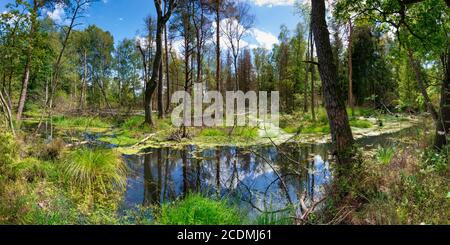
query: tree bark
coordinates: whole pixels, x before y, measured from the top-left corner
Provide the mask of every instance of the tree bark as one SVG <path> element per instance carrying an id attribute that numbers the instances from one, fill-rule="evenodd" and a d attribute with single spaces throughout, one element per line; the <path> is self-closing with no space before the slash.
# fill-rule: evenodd
<path id="1" fill-rule="evenodd" d="M 164 113 L 163 98 L 163 66 L 161 61 L 159 69 L 158 84 L 158 116 L 160 119 L 164 117 Z"/>
<path id="2" fill-rule="evenodd" d="M 311 64 L 310 66 L 311 78 L 311 113 L 313 121 L 316 121 L 315 104 L 315 66 Z M 312 28 L 311 26 L 310 37 L 310 58 L 311 62 L 314 62 L 314 48 L 313 35 Z"/>
<path id="3" fill-rule="evenodd" d="M 17 121 L 21 121 L 23 110 L 26 102 L 29 80 L 31 67 L 31 63 L 33 55 L 33 43 L 35 38 L 35 34 L 37 31 L 38 20 L 37 19 L 38 4 L 35 0 L 34 2 L 33 11 L 31 14 L 31 26 L 30 33 L 28 38 L 29 44 L 24 71 L 23 73 L 22 84 L 21 92 L 17 111 L 16 119 Z"/>
<path id="4" fill-rule="evenodd" d="M 421 72 L 421 68 L 419 63 L 418 62 L 414 57 L 412 50 L 408 48 L 408 56 L 409 62 L 413 69 L 415 73 L 416 79 L 418 83 L 419 90 L 420 90 L 427 108 L 427 110 L 431 115 L 435 123 L 438 124 L 439 116 L 437 111 L 433 105 L 429 96 L 427 90 L 423 76 Z"/>
<path id="5" fill-rule="evenodd" d="M 149 81 L 147 81 L 144 98 L 145 123 L 153 126 L 154 124 L 152 118 L 152 107 L 151 103 L 152 101 L 152 97 L 158 85 L 157 81 L 161 64 L 162 54 L 162 33 L 163 29 L 170 17 L 172 12 L 175 7 L 175 0 L 169 0 L 167 11 L 164 15 L 161 6 L 161 0 L 154 0 L 154 2 L 157 14 L 157 18 L 156 43 L 156 50 L 153 63 L 152 69 L 152 73 L 151 77 Z"/>
<path id="6" fill-rule="evenodd" d="M 170 51 L 168 47 L 168 40 L 167 25 L 164 26 L 165 42 L 165 57 L 166 75 L 166 85 L 167 89 L 166 104 L 166 113 L 168 113 L 170 108 L 170 99 L 171 95 L 170 86 L 170 74 L 169 59 L 169 55 Z"/>
<path id="7" fill-rule="evenodd" d="M 339 86 L 336 66 L 333 61 L 333 56 L 325 15 L 325 4 L 324 0 L 312 0 L 312 27 L 316 46 L 319 65 L 319 70 L 322 81 L 322 86 L 325 105 L 330 125 L 332 140 L 337 158 L 337 163 L 342 166 L 347 166 L 352 163 L 353 153 L 353 146 L 354 142 L 350 126 L 348 117 L 343 99 L 341 87 Z"/>
<path id="8" fill-rule="evenodd" d="M 348 50 L 347 48 L 348 56 L 348 104 L 352 110 L 352 113 L 354 113 L 353 96 L 353 68 L 352 57 L 353 33 L 353 27 L 351 19 L 349 19 L 349 31 Z"/>
<path id="9" fill-rule="evenodd" d="M 220 0 L 216 0 L 216 81 L 217 91 L 221 92 L 221 82 L 220 78 L 221 70 L 221 58 L 220 39 L 220 14 L 221 2 Z"/>
<path id="10" fill-rule="evenodd" d="M 440 110 L 438 119 L 437 124 L 435 140 L 435 148 L 438 150 L 442 150 L 449 143 L 450 129 L 450 58 L 448 53 L 442 55 L 442 62 L 444 69 L 444 79 L 441 86 L 441 93 Z"/>

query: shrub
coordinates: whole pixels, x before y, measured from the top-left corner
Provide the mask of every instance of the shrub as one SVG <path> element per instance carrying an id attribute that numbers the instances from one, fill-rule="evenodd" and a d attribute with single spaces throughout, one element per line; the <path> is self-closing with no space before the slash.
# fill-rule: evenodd
<path id="1" fill-rule="evenodd" d="M 65 148 L 65 142 L 61 138 L 58 138 L 54 139 L 49 143 L 45 145 L 43 150 L 41 154 L 41 157 L 45 159 L 51 160 L 55 160 L 59 159 Z"/>
<path id="2" fill-rule="evenodd" d="M 441 152 L 439 152 L 433 149 L 427 149 L 429 150 L 425 150 L 422 156 L 423 162 L 426 168 L 439 172 L 446 172 L 448 169 L 448 158 L 447 153 L 445 150 Z"/>
<path id="3" fill-rule="evenodd" d="M 65 179 L 70 183 L 70 185 L 78 188 L 82 191 L 95 191 L 97 190 L 105 194 L 112 190 L 123 189 L 126 184 L 126 167 L 119 153 L 115 151 L 107 149 L 94 149 L 80 148 L 70 153 L 63 162 L 62 166 Z"/>
<path id="4" fill-rule="evenodd" d="M 160 216 L 157 218 L 157 222 L 161 224 L 174 225 L 232 225 L 241 224 L 242 221 L 237 211 L 233 208 L 227 205 L 226 201 L 222 200 L 214 200 L 204 197 L 199 194 L 190 194 L 183 200 L 181 200 L 172 205 L 163 205 Z"/>
<path id="5" fill-rule="evenodd" d="M 33 182 L 37 179 L 42 179 L 48 177 L 56 177 L 55 169 L 53 164 L 46 162 L 42 162 L 35 158 L 26 158 L 13 165 L 13 171 L 15 176 L 25 179 L 29 182 Z"/>
<path id="6" fill-rule="evenodd" d="M 12 164 L 17 160 L 18 156 L 18 148 L 15 140 L 12 134 L 5 132 L 0 131 L 0 175 L 9 169 Z"/>

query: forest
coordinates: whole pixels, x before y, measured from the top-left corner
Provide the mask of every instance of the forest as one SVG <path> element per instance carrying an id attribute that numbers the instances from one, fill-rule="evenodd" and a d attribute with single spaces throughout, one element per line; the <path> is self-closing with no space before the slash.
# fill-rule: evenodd
<path id="1" fill-rule="evenodd" d="M 92 0 L 1 0 L 0 20 L 0 224 L 81 225 L 106 224 L 184 225 L 211 224 L 303 225 L 326 224 L 376 225 L 389 224 L 450 224 L 450 2 L 446 0 L 296 0 L 288 7 L 297 22 L 280 25 L 270 45 L 253 45 L 250 38 L 264 35 L 258 28 L 257 0 L 143 0 L 151 9 L 132 31 L 137 35 L 118 40 L 113 31 L 89 21 L 92 9 L 108 2 Z M 180 103 L 171 96 L 181 91 L 193 97 L 213 91 L 220 97 L 239 91 L 246 95 L 267 93 L 270 100 L 279 92 L 277 122 L 259 122 L 255 125 L 195 125 L 184 121 L 180 127 L 172 119 Z M 255 107 L 245 99 L 243 117 L 251 121 Z M 198 108 L 184 111 L 184 116 L 196 116 Z M 232 108 L 231 122 L 239 116 Z M 210 111 L 204 103 L 200 111 Z M 199 84 L 203 85 L 200 91 L 193 90 Z M 276 5 L 277 1 L 260 1 Z M 225 116 L 216 112 L 214 118 Z"/>

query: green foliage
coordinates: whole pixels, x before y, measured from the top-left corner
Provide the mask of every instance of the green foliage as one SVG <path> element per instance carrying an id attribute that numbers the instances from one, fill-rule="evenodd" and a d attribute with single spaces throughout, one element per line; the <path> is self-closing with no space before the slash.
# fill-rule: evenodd
<path id="1" fill-rule="evenodd" d="M 55 164 L 50 162 L 44 162 L 39 160 L 35 158 L 26 158 L 13 165 L 12 169 L 14 174 L 18 178 L 23 178 L 29 182 L 33 182 L 37 179 L 43 179 L 47 178 L 56 179 L 58 173 Z"/>
<path id="2" fill-rule="evenodd" d="M 81 148 L 72 152 L 67 155 L 62 163 L 63 174 L 65 178 L 71 186 L 76 188 L 81 191 L 98 191 L 105 194 L 111 191 L 124 188 L 126 184 L 126 167 L 122 159 L 120 154 L 113 150 L 97 148 L 95 149 Z"/>
<path id="3" fill-rule="evenodd" d="M 12 164 L 14 164 L 18 159 L 18 146 L 12 134 L 7 132 L 4 132 L 0 130 L 0 180 L 5 177 L 5 175 L 10 169 Z"/>
<path id="4" fill-rule="evenodd" d="M 143 116 L 133 116 L 127 119 L 121 124 L 121 128 L 126 129 L 132 129 L 141 127 L 144 123 L 145 119 Z"/>
<path id="5" fill-rule="evenodd" d="M 425 150 L 422 156 L 423 161 L 425 168 L 429 171 L 435 171 L 439 173 L 444 173 L 449 170 L 450 165 L 449 167 L 448 153 L 444 150 L 440 152 L 437 151 L 433 149 L 428 149 L 426 150 Z"/>
<path id="6" fill-rule="evenodd" d="M 185 199 L 177 201 L 176 203 L 163 206 L 160 215 L 157 219 L 157 223 L 161 224 L 176 225 L 233 225 L 242 224 L 243 221 L 238 212 L 233 208 L 229 206 L 225 200 L 214 200 L 206 198 L 199 194 L 189 194 Z"/>
<path id="7" fill-rule="evenodd" d="M 397 214 L 399 215 L 401 223 L 412 224 L 417 224 L 421 223 L 432 224 L 449 224 L 450 210 L 450 201 L 447 197 L 448 189 L 448 181 L 441 177 L 427 173 L 416 173 L 418 174 L 411 175 L 403 174 L 396 190 L 397 206 Z"/>

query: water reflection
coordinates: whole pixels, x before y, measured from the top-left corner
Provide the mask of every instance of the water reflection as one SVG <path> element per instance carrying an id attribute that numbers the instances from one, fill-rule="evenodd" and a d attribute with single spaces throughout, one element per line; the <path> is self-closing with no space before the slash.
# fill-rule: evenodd
<path id="1" fill-rule="evenodd" d="M 144 155 L 124 156 L 131 170 L 131 174 L 128 178 L 128 185 L 124 200 L 123 209 L 133 208 L 137 205 L 157 205 L 169 202 L 190 192 L 200 192 L 210 195 L 226 196 L 237 201 L 241 207 L 248 208 L 250 213 L 257 213 L 261 211 L 272 211 L 284 209 L 291 203 L 298 205 L 301 197 L 305 194 L 309 202 L 320 199 L 323 192 L 323 186 L 330 180 L 330 172 L 328 160 L 328 145 L 311 145 L 302 147 L 284 146 L 280 149 L 276 147 L 261 147 L 250 149 L 241 149 L 234 147 L 225 147 L 217 149 L 197 150 L 193 145 L 180 150 L 166 148 L 162 149 L 151 149 Z"/>

